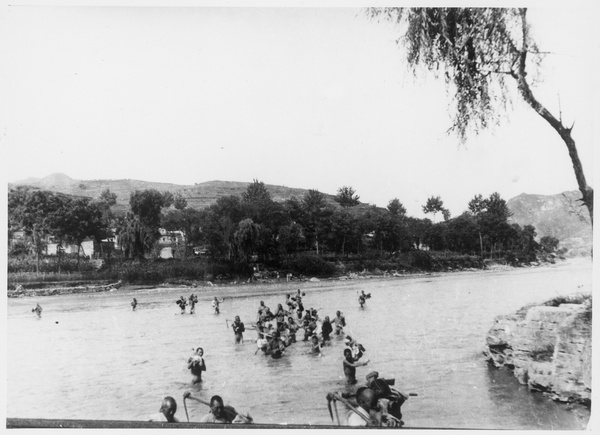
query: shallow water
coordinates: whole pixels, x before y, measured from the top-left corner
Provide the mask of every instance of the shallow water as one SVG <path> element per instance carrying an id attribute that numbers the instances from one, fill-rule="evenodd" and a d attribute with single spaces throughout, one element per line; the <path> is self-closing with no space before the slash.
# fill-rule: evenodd
<path id="1" fill-rule="evenodd" d="M 182 394 L 187 390 L 207 400 L 216 393 L 239 411 L 248 411 L 258 423 L 331 424 L 325 397 L 328 392 L 344 389 L 342 358 L 343 343 L 339 337 L 323 350 L 323 357 L 309 355 L 309 344 L 301 341 L 291 346 L 282 359 L 275 360 L 256 352 L 254 342 L 236 345 L 225 321 L 239 315 L 247 327 L 255 318 L 260 299 L 273 309 L 299 286 L 290 284 L 276 294 L 227 298 L 221 305 L 221 315 L 214 315 L 210 304 L 213 294 L 202 294 L 195 315 L 180 315 L 175 300 L 182 294 L 188 298 L 190 290 L 166 289 L 15 299 L 8 299 L 7 380 L 7 417 L 27 418 L 102 419 L 147 420 L 149 415 L 157 412 L 164 395 L 174 396 L 180 406 L 176 416 L 185 421 Z M 580 429 L 587 423 L 578 414 L 518 384 L 511 374 L 488 367 L 481 354 L 486 335 L 497 315 L 511 313 L 528 303 L 541 302 L 558 295 L 592 291 L 592 268 L 590 260 L 569 264 L 499 272 L 457 273 L 439 277 L 426 276 L 399 279 L 312 283 L 303 285 L 305 307 L 318 308 L 321 316 L 333 316 L 338 308 L 346 315 L 347 331 L 365 346 L 370 365 L 356 369 L 359 381 L 372 369 L 386 378 L 395 378 L 397 390 L 416 393 L 402 408 L 407 427 L 535 429 Z M 203 346 L 207 368 L 202 385 L 192 386 L 186 363 L 193 347 Z M 209 410 L 206 406 L 188 401 L 190 421 L 197 421 Z M 362 290 L 373 295 L 362 310 L 357 304 L 357 291 Z M 39 320 L 30 311 L 37 301 L 45 308 Z M 139 300 L 137 311 L 132 312 L 129 303 L 134 295 Z M 246 331 L 245 338 L 256 338 L 254 331 Z"/>

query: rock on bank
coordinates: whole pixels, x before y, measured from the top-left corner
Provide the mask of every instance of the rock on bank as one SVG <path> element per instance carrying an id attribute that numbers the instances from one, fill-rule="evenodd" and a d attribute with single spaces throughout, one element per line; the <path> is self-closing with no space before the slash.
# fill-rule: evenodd
<path id="1" fill-rule="evenodd" d="M 499 368 L 506 368 L 512 370 L 520 383 L 528 385 L 531 390 L 548 393 L 553 400 L 582 403 L 587 406 L 591 404 L 592 346 L 591 299 L 587 298 L 582 304 L 564 303 L 557 306 L 536 306 L 522 309 L 517 314 L 496 317 L 494 325 L 488 334 L 484 351 L 487 360 Z"/>

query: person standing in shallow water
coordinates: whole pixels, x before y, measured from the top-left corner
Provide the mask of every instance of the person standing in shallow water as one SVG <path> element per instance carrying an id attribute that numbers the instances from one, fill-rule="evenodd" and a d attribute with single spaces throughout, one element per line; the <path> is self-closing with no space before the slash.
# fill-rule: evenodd
<path id="1" fill-rule="evenodd" d="M 32 309 L 32 313 L 33 312 L 38 316 L 36 317 L 41 318 L 42 310 L 42 308 L 39 303 L 37 303 L 35 308 Z"/>
<path id="2" fill-rule="evenodd" d="M 352 352 L 350 349 L 346 348 L 344 352 L 343 368 L 346 379 L 348 385 L 353 385 L 357 383 L 356 376 L 356 367 L 365 366 L 368 364 L 369 360 L 363 362 L 359 362 L 355 360 L 352 356 Z"/>
<path id="3" fill-rule="evenodd" d="M 343 331 L 343 327 L 347 326 L 346 325 L 345 318 L 339 310 L 337 312 L 336 310 L 336 315 L 333 321 L 335 325 L 335 334 L 338 335 Z"/>
<path id="4" fill-rule="evenodd" d="M 330 341 L 330 334 L 331 334 L 333 330 L 332 326 L 330 322 L 329 316 L 326 316 L 323 322 L 321 327 L 322 341 L 322 345 L 325 345 L 326 341 Z"/>
<path id="5" fill-rule="evenodd" d="M 195 312 L 195 306 L 198 301 L 197 296 L 192 293 L 190 296 L 189 300 L 190 306 L 190 314 L 194 314 Z"/>
<path id="6" fill-rule="evenodd" d="M 203 357 L 203 350 L 200 346 L 195 352 L 188 360 L 188 368 L 191 372 L 193 376 L 193 380 L 191 381 L 195 384 L 202 382 L 202 372 L 206 370 L 206 366 Z"/>
<path id="7" fill-rule="evenodd" d="M 138 304 L 136 297 L 135 299 L 134 297 L 132 303 L 131 301 L 132 311 L 135 311 Z"/>
<path id="8" fill-rule="evenodd" d="M 180 308 L 181 310 L 181 314 L 185 314 L 185 308 L 187 304 L 186 299 L 182 296 L 176 302 L 176 303 Z"/>
<path id="9" fill-rule="evenodd" d="M 215 311 L 215 314 L 219 314 L 220 313 L 220 309 L 219 307 L 220 303 L 224 301 L 224 299 L 219 300 L 216 296 L 215 296 L 213 300 L 212 305 Z"/>
<path id="10" fill-rule="evenodd" d="M 232 324 L 232 328 L 235 336 L 235 343 L 242 343 L 243 341 L 243 332 L 245 331 L 245 327 L 243 323 L 241 321 L 239 316 L 235 316 L 235 320 Z"/>

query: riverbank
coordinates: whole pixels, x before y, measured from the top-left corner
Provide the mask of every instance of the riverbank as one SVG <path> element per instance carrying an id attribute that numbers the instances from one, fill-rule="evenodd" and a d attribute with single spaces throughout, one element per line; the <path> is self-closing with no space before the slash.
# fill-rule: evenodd
<path id="1" fill-rule="evenodd" d="M 103 281 L 98 283 L 88 282 L 78 285 L 71 283 L 55 286 L 46 285 L 38 287 L 30 285 L 26 287 L 17 285 L 15 289 L 7 289 L 7 296 L 11 298 L 48 296 L 68 294 L 107 292 L 133 293 L 139 290 L 161 289 L 188 291 L 200 295 L 217 295 L 221 297 L 244 297 L 250 295 L 289 292 L 298 288 L 336 288 L 338 283 L 352 283 L 400 280 L 423 277 L 440 278 L 448 275 L 473 274 L 484 274 L 497 272 L 516 271 L 534 268 L 557 267 L 578 262 L 590 261 L 587 257 L 560 261 L 555 263 L 534 263 L 530 265 L 515 267 L 499 261 L 487 261 L 484 269 L 472 268 L 449 268 L 444 271 L 428 272 L 422 271 L 389 273 L 380 271 L 351 273 L 333 277 L 322 278 L 312 277 L 295 277 L 263 278 L 243 280 L 219 280 L 215 281 L 195 280 L 176 280 L 159 284 L 131 284 L 120 282 L 107 283 Z"/>

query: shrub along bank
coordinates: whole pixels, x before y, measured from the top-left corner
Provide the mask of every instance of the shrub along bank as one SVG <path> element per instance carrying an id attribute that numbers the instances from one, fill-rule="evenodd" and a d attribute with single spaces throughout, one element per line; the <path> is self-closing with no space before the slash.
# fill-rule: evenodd
<path id="1" fill-rule="evenodd" d="M 40 265 L 40 273 L 35 272 L 35 259 L 27 258 L 10 258 L 8 262 L 8 288 L 13 289 L 19 284 L 26 288 L 47 287 L 55 283 L 71 283 L 75 285 L 84 282 L 113 282 L 120 281 L 125 284 L 138 284 L 185 283 L 201 281 L 227 281 L 283 279 L 290 273 L 294 279 L 307 279 L 312 277 L 327 278 L 354 273 L 385 274 L 403 274 L 474 269 L 485 269 L 486 265 L 479 256 L 442 252 L 415 250 L 386 256 L 373 252 L 362 256 L 340 258 L 335 256 L 323 256 L 308 252 L 297 255 L 278 264 L 238 264 L 226 261 L 214 261 L 205 257 L 195 257 L 184 259 L 124 260 L 113 259 L 109 262 L 98 260 L 81 259 L 78 264 L 76 260 L 63 258 L 59 263 L 56 257 L 45 258 Z M 509 264 L 507 259 L 496 259 L 495 263 Z M 513 261 L 509 263 L 514 266 L 526 264 Z"/>

